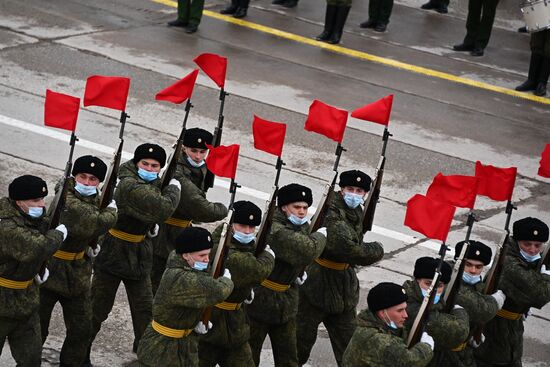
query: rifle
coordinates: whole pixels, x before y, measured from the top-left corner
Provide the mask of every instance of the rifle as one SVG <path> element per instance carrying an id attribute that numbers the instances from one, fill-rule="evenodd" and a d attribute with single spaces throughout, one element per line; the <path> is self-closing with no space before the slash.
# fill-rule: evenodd
<path id="1" fill-rule="evenodd" d="M 121 126 L 119 132 L 119 143 L 118 147 L 115 151 L 105 180 L 102 187 L 100 200 L 99 203 L 99 209 L 102 210 L 108 206 L 113 199 L 118 177 L 119 168 L 121 160 L 124 141 L 123 136 L 126 120 L 126 119 L 131 117 L 122 110 L 120 120 Z M 96 237 L 91 239 L 88 245 L 95 250 L 97 247 L 98 237 Z"/>
<path id="2" fill-rule="evenodd" d="M 264 250 L 267 244 L 267 237 L 271 228 L 272 220 L 276 207 L 276 197 L 279 189 L 278 184 L 279 179 L 281 170 L 283 165 L 286 165 L 279 156 L 276 165 L 276 169 L 277 171 L 273 191 L 270 197 L 266 203 L 266 206 L 259 229 L 256 235 L 256 244 L 255 257 L 259 256 Z"/>
<path id="3" fill-rule="evenodd" d="M 212 144 L 213 147 L 218 147 L 221 143 L 221 138 L 223 130 L 223 126 L 224 118 L 223 112 L 225 103 L 225 97 L 229 95 L 228 93 L 224 91 L 224 88 L 221 88 L 219 98 L 220 102 L 220 106 L 218 119 L 218 123 L 215 129 Z M 204 184 L 205 192 L 210 188 L 214 186 L 215 175 L 208 169 L 205 177 Z"/>
<path id="4" fill-rule="evenodd" d="M 185 114 L 182 129 L 175 145 L 174 150 L 170 156 L 162 177 L 161 180 L 161 188 L 168 186 L 169 182 L 174 176 L 176 172 L 177 166 L 178 161 L 182 154 L 183 146 L 183 141 L 186 129 L 187 121 L 189 116 L 190 110 L 193 106 L 189 98 L 186 103 L 185 110 Z"/>

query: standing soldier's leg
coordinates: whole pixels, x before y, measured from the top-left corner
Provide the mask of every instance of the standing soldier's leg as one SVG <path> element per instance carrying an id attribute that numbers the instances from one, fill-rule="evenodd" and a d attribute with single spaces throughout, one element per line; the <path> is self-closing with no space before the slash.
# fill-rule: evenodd
<path id="1" fill-rule="evenodd" d="M 355 331 L 357 323 L 356 322 L 356 310 L 354 309 L 343 312 L 345 313 L 334 315 L 329 315 L 324 319 L 324 323 L 327 329 L 337 364 L 340 366 L 344 352 Z"/>
<path id="2" fill-rule="evenodd" d="M 481 17 L 482 5 L 482 0 L 469 0 L 468 5 L 468 12 L 466 22 L 466 35 L 464 39 L 463 44 L 473 49 L 479 30 Z"/>
<path id="3" fill-rule="evenodd" d="M 245 343 L 240 346 L 231 348 L 220 361 L 220 367 L 230 367 L 253 366 L 254 364 L 252 354 L 249 343 Z"/>
<path id="4" fill-rule="evenodd" d="M 178 0 L 178 9 L 177 7 L 178 19 L 179 19 L 184 22 L 186 26 L 189 22 L 189 17 L 190 11 L 189 13 L 190 8 L 191 0 Z"/>
<path id="5" fill-rule="evenodd" d="M 238 0 L 231 0 L 231 3 L 219 12 L 222 14 L 226 14 L 230 15 L 235 13 L 238 7 Z"/>
<path id="6" fill-rule="evenodd" d="M 41 327 L 41 332 L 42 344 L 46 341 L 48 334 L 49 326 L 53 309 L 58 300 L 58 298 L 56 294 L 43 288 L 40 288 L 40 298 L 39 315 Z"/>
<path id="7" fill-rule="evenodd" d="M 530 40 L 530 44 L 531 54 L 527 80 L 516 88 L 514 88 L 518 91 L 527 91 L 536 90 L 538 83 L 539 79 L 539 75 L 544 59 L 544 37 L 541 37 L 541 32 L 536 32 L 531 34 Z"/>
<path id="8" fill-rule="evenodd" d="M 244 18 L 247 14 L 247 12 L 250 0 L 238 0 L 238 7 L 234 14 L 233 13 L 233 17 L 238 18 Z"/>
<path id="9" fill-rule="evenodd" d="M 297 350 L 298 360 L 300 365 L 307 363 L 312 349 L 316 341 L 318 328 L 324 317 L 324 313 L 320 310 L 312 306 L 306 297 L 302 294 L 300 294 L 297 318 L 297 329 L 296 338 L 298 342 L 297 345 Z"/>
<path id="10" fill-rule="evenodd" d="M 350 10 L 352 5 L 339 5 L 337 9 L 336 16 L 334 24 L 334 28 L 331 37 L 326 42 L 333 44 L 337 44 L 340 42 L 345 24 Z M 343 3 L 347 3 L 352 3 L 347 1 Z"/>
<path id="11" fill-rule="evenodd" d="M 543 30 L 545 31 L 536 32 L 535 34 L 540 33 L 541 42 L 543 51 L 543 58 L 541 61 L 541 68 L 538 77 L 538 83 L 534 94 L 538 96 L 542 96 L 546 95 L 547 85 L 548 80 L 550 75 L 550 30 Z"/>
<path id="12" fill-rule="evenodd" d="M 368 19 L 360 24 L 361 29 L 362 28 L 374 28 L 376 25 L 378 21 L 378 13 L 380 4 L 380 0 L 369 0 L 368 11 Z"/>
<path id="13" fill-rule="evenodd" d="M 298 366 L 297 351 L 296 328 L 296 319 L 292 318 L 287 323 L 273 326 L 270 330 L 269 335 L 271 341 L 275 366 L 296 367 Z"/>
<path id="14" fill-rule="evenodd" d="M 496 13 L 496 9 L 499 2 L 499 0 L 483 0 L 483 6 L 482 15 L 480 23 L 478 32 L 475 43 L 474 48 L 478 47 L 482 49 L 485 49 L 489 41 Z"/>
<path id="15" fill-rule="evenodd" d="M 169 27 L 170 26 L 179 27 L 183 27 L 187 26 L 188 20 L 188 19 L 185 15 L 185 14 L 184 10 L 186 5 L 186 1 L 184 0 L 178 0 L 177 17 L 177 19 L 173 21 L 168 22 Z"/>
<path id="16" fill-rule="evenodd" d="M 18 366 L 31 367 L 37 367 L 41 365 L 41 359 L 42 345 L 40 331 L 40 322 L 38 312 L 31 315 L 27 321 L 17 322 L 18 324 L 8 336 L 8 341 L 10 345 L 11 353 Z"/>
<path id="17" fill-rule="evenodd" d="M 153 301 L 150 278 L 151 277 L 147 276 L 139 280 L 123 280 L 127 294 L 130 307 L 131 314 L 134 332 L 134 336 L 133 351 L 136 352 L 142 335 L 148 325 L 152 319 L 152 299 Z"/>
<path id="18" fill-rule="evenodd" d="M 61 298 L 60 302 L 63 308 L 63 314 L 66 327 L 66 337 L 61 350 L 60 357 L 61 366 L 73 366 L 80 367 L 85 360 L 87 352 L 87 344 L 91 334 L 92 321 L 91 298 L 90 289 L 79 296 L 74 298 Z"/>
<path id="19" fill-rule="evenodd" d="M 204 0 L 191 0 L 189 10 L 189 23 L 186 30 L 189 33 L 193 33 L 197 30 L 201 20 L 204 6 Z"/>
<path id="20" fill-rule="evenodd" d="M 252 353 L 252 356 L 255 366 L 259 366 L 260 357 L 263 344 L 266 337 L 268 333 L 270 325 L 258 322 L 253 319 L 250 319 L 250 337 L 249 342 Z"/>
<path id="21" fill-rule="evenodd" d="M 390 18 L 393 6 L 393 0 L 382 0 L 380 5 L 378 23 L 378 27 L 375 27 L 375 30 L 380 31 L 385 31 Z"/>
<path id="22" fill-rule="evenodd" d="M 324 31 L 315 38 L 320 41 L 324 41 L 328 40 L 331 36 L 333 32 L 334 26 L 335 21 L 338 7 L 328 2 L 327 2 L 325 14 L 324 27 Z"/>
<path id="23" fill-rule="evenodd" d="M 96 270 L 93 277 L 91 289 L 92 299 L 92 324 L 91 335 L 89 345 L 90 347 L 101 327 L 102 322 L 106 320 L 113 307 L 117 291 L 121 280 L 117 277 L 101 271 Z"/>

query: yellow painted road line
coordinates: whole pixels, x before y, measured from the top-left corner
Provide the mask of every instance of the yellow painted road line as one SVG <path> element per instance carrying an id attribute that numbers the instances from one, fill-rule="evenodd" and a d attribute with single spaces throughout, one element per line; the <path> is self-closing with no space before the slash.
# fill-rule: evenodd
<path id="1" fill-rule="evenodd" d="M 550 105 L 550 98 L 545 98 L 482 82 L 427 68 L 406 63 L 343 47 L 326 43 L 302 36 L 243 20 L 224 15 L 205 9 L 202 13 L 206 16 L 275 36 L 296 42 L 324 49 L 355 58 L 373 62 L 392 67 L 432 77 L 499 93 L 532 101 L 544 104 Z M 177 8 L 177 2 L 172 0 L 150 0 L 154 2 L 176 8 Z"/>

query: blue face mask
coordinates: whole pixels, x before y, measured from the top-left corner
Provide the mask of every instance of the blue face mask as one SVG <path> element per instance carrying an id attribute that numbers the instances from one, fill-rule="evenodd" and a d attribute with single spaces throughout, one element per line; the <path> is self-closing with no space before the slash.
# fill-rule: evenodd
<path id="1" fill-rule="evenodd" d="M 193 267 L 196 270 L 203 271 L 207 269 L 208 265 L 208 263 L 207 262 L 203 262 L 195 261 Z"/>
<path id="2" fill-rule="evenodd" d="M 387 313 L 388 312 L 384 311 L 386 317 L 389 321 L 389 324 L 386 320 L 386 324 L 392 329 L 397 330 L 398 328 L 394 321 L 391 320 L 387 314 Z"/>
<path id="3" fill-rule="evenodd" d="M 138 174 L 140 178 L 147 182 L 149 182 L 153 181 L 158 178 L 158 173 L 156 172 L 150 172 L 145 170 L 141 168 L 138 169 Z"/>
<path id="4" fill-rule="evenodd" d="M 530 255 L 525 252 L 524 251 L 520 249 L 520 252 L 523 258 L 528 262 L 533 262 L 539 260 L 541 257 L 540 253 L 536 255 Z"/>
<path id="5" fill-rule="evenodd" d="M 480 282 L 481 281 L 481 277 L 480 275 L 476 276 L 470 274 L 466 272 L 464 272 L 462 278 L 465 283 L 472 285 L 474 285 Z"/>
<path id="6" fill-rule="evenodd" d="M 90 186 L 84 185 L 76 181 L 75 190 L 83 196 L 91 196 L 96 194 L 97 192 L 97 187 L 95 186 Z"/>
<path id="7" fill-rule="evenodd" d="M 193 167 L 198 168 L 202 167 L 205 163 L 205 161 L 203 160 L 199 163 L 197 163 L 189 157 L 187 157 L 187 160 L 189 164 Z"/>
<path id="8" fill-rule="evenodd" d="M 255 240 L 255 234 L 253 233 L 247 234 L 242 232 L 236 231 L 234 231 L 233 238 L 239 242 L 243 244 L 248 244 Z"/>
<path id="9" fill-rule="evenodd" d="M 44 212 L 44 208 L 42 207 L 29 207 L 28 209 L 28 213 L 27 213 L 30 217 L 37 218 L 41 217 L 42 216 Z"/>
<path id="10" fill-rule="evenodd" d="M 288 218 L 291 223 L 299 226 L 305 224 L 307 221 L 307 217 L 300 218 L 296 216 L 293 214 L 291 214 Z"/>
<path id="11" fill-rule="evenodd" d="M 364 201 L 362 196 L 357 194 L 349 193 L 345 192 L 343 197 L 345 202 L 349 208 L 353 209 L 357 208 L 361 203 L 362 205 Z"/>
<path id="12" fill-rule="evenodd" d="M 434 304 L 437 304 L 440 300 L 441 294 L 436 294 L 434 298 Z M 421 288 L 421 290 L 423 297 L 426 297 L 427 293 L 427 290 L 425 290 Z"/>

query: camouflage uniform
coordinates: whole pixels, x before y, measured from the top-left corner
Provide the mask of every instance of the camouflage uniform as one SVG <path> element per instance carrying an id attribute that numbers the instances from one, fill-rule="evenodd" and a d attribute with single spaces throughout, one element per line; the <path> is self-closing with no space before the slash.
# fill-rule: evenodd
<path id="1" fill-rule="evenodd" d="M 503 266 L 503 270 L 498 286 L 506 295 L 506 300 L 502 309 L 496 317 L 486 324 L 483 332 L 486 338 L 485 342 L 474 352 L 479 366 L 522 366 L 521 360 L 523 351 L 523 337 L 524 327 L 521 315 L 527 313 L 530 307 L 541 308 L 550 301 L 550 277 L 539 272 L 538 267 L 540 260 L 530 263 L 524 260 L 519 251 L 519 246 L 516 240 L 511 237 Z M 516 319 L 508 319 L 499 315 L 503 311 Z"/>
<path id="2" fill-rule="evenodd" d="M 309 234 L 309 224 L 298 226 L 292 224 L 281 210 L 276 210 L 270 232 L 267 241 L 276 255 L 275 265 L 274 269 L 262 285 L 255 288 L 255 299 L 253 303 L 247 306 L 247 313 L 250 318 L 251 328 L 250 344 L 256 366 L 258 366 L 263 342 L 269 333 L 276 366 L 297 366 L 296 327 L 296 317 L 298 309 L 298 287 L 294 283 L 301 270 L 308 265 L 322 253 L 327 239 L 320 233 Z M 272 283 L 289 286 L 287 290 L 277 291 L 267 288 L 264 284 Z"/>
<path id="3" fill-rule="evenodd" d="M 40 324 L 38 312 L 39 304 L 39 289 L 33 280 L 44 261 L 48 259 L 57 251 L 63 240 L 62 232 L 55 230 L 47 230 L 47 221 L 43 217 L 35 219 L 23 213 L 10 198 L 1 198 L 0 203 L 0 282 L 0 346 L 0 355 L 7 337 L 13 357 L 19 366 L 41 366 L 41 351 Z M 5 282 L 8 281 L 31 282 L 26 288 L 16 289 L 6 286 Z"/>
<path id="4" fill-rule="evenodd" d="M 221 203 L 215 203 L 209 202 L 206 198 L 204 183 L 207 170 L 206 165 L 198 168 L 192 167 L 187 161 L 187 157 L 184 153 L 179 160 L 174 178 L 180 182 L 181 186 L 181 199 L 176 210 L 169 220 L 172 224 L 161 222 L 158 236 L 153 239 L 153 267 L 151 278 L 153 290 L 153 294 L 155 294 L 163 274 L 165 267 L 168 255 L 174 248 L 174 241 L 184 228 L 191 224 L 183 224 L 192 220 L 193 222 L 212 222 L 220 220 L 226 217 L 228 212 L 227 208 Z"/>
<path id="5" fill-rule="evenodd" d="M 42 343 L 47 339 L 52 310 L 57 302 L 61 303 L 67 334 L 60 355 L 61 364 L 67 366 L 80 366 L 84 360 L 88 341 L 90 337 L 92 313 L 90 288 L 92 271 L 90 258 L 84 254 L 88 247 L 89 241 L 102 235 L 115 224 L 117 216 L 115 208 L 98 209 L 99 199 L 97 195 L 85 197 L 74 190 L 75 180 L 71 177 L 67 193 L 65 209 L 61 214 L 60 221 L 66 225 L 69 234 L 59 250 L 49 262 L 48 267 L 51 275 L 40 289 L 40 312 Z M 57 256 L 76 256 L 71 260 L 62 259 Z"/>
<path id="6" fill-rule="evenodd" d="M 405 341 L 407 337 L 406 331 L 402 329 L 394 330 L 390 328 L 374 314 L 366 308 L 358 316 L 358 325 L 354 334 L 343 356 L 342 367 L 361 367 L 365 366 L 374 367 L 384 367 L 388 366 L 397 367 L 422 367 L 427 366 L 433 357 L 433 353 L 431 347 L 425 343 L 418 343 L 410 349 L 407 349 Z"/>
<path id="7" fill-rule="evenodd" d="M 344 201 L 343 197 L 339 192 L 334 195 L 328 209 L 325 224 L 327 228 L 327 240 L 325 249 L 319 259 L 307 268 L 308 279 L 300 289 L 300 296 L 297 323 L 298 359 L 300 364 L 306 364 L 317 336 L 318 325 L 323 322 L 329 334 L 336 360 L 339 366 L 345 349 L 355 330 L 356 324 L 356 309 L 359 299 L 359 282 L 353 266 L 358 265 L 365 266 L 380 260 L 383 256 L 383 247 L 379 242 L 364 243 L 362 228 L 362 210 L 360 206 L 354 209 L 349 208 Z"/>
<path id="8" fill-rule="evenodd" d="M 153 310 L 153 316 L 154 322 L 168 328 L 191 331 L 200 320 L 205 308 L 218 303 L 227 298 L 233 289 L 233 282 L 224 276 L 214 279 L 206 272 L 194 270 L 188 264 L 179 254 L 172 252 L 167 262 L 167 267 L 156 295 Z M 180 338 L 168 337 L 157 332 L 150 322 L 144 333 L 138 351 L 138 358 L 141 366 L 178 366 L 195 367 L 199 365 L 198 354 L 198 335 L 192 332 L 187 336 Z"/>
<path id="9" fill-rule="evenodd" d="M 434 357 L 429 366 L 439 366 L 437 362 L 447 361 L 454 352 L 451 350 L 458 347 L 464 342 L 466 342 L 469 334 L 469 319 L 466 310 L 462 308 L 452 310 L 450 314 L 441 312 L 445 306 L 442 299 L 437 304 L 433 305 L 430 310 L 426 327 L 426 332 L 433 337 L 435 344 Z M 404 326 L 408 333 L 411 329 L 413 322 L 417 315 L 423 300 L 421 290 L 416 280 L 408 280 L 403 285 L 409 298 L 407 302 L 407 308 L 408 318 Z"/>
<path id="10" fill-rule="evenodd" d="M 152 245 L 149 239 L 145 238 L 138 242 L 127 241 L 114 236 L 111 232 L 120 231 L 138 236 L 144 235 L 153 224 L 163 222 L 174 212 L 180 197 L 180 190 L 173 185 L 168 185 L 161 192 L 159 179 L 148 183 L 141 179 L 138 175 L 136 166 L 131 160 L 121 165 L 119 171 L 119 182 L 115 191 L 115 198 L 118 208 L 118 219 L 114 228 L 110 230 L 101 244 L 101 250 L 94 263 L 94 276 L 92 282 L 93 320 L 92 321 L 92 342 L 100 329 L 101 323 L 106 320 L 113 306 L 117 290 L 121 280 L 124 284 L 131 310 L 134 333 L 134 350 L 136 350 L 141 336 L 151 319 L 152 299 L 150 276 L 152 261 Z"/>
<path id="11" fill-rule="evenodd" d="M 249 298 L 252 287 L 260 284 L 270 273 L 273 269 L 274 259 L 268 252 L 264 251 L 256 259 L 254 255 L 255 243 L 242 244 L 233 238 L 225 261 L 225 267 L 231 272 L 234 289 L 225 302 L 239 304 L 239 308 L 235 310 L 225 310 L 217 307 L 213 307 L 211 321 L 214 328 L 201 338 L 199 349 L 200 367 L 206 367 L 219 365 L 223 367 L 228 366 L 238 367 L 253 365 L 251 350 L 248 342 L 250 335 L 250 330 L 244 309 L 241 307 L 244 300 Z M 214 244 L 212 253 L 216 252 L 223 226 L 219 226 L 212 236 Z"/>

